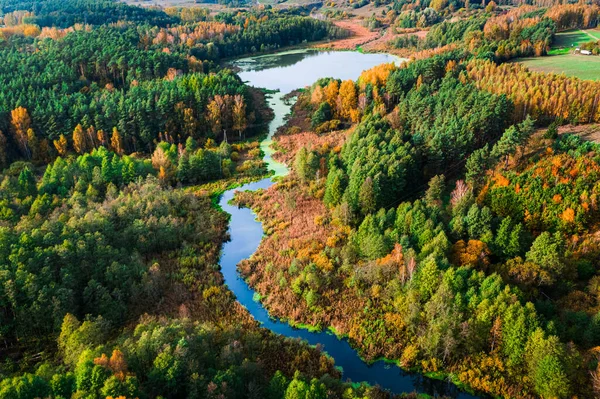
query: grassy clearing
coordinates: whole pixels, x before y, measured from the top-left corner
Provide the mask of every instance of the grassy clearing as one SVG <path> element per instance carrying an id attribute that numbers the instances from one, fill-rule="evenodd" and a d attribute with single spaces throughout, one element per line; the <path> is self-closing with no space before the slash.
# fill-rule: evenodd
<path id="1" fill-rule="evenodd" d="M 548 55 L 554 55 L 567 54 L 572 51 L 576 47 L 584 43 L 596 40 L 600 40 L 600 29 L 593 29 L 581 30 L 573 30 L 557 33 L 551 49 Z"/>
<path id="2" fill-rule="evenodd" d="M 600 56 L 587 56 L 576 54 L 567 53 L 543 57 L 523 58 L 517 60 L 533 71 L 549 73 L 555 73 L 559 74 L 563 73 L 568 76 L 573 76 L 588 80 L 600 80 Z"/>
<path id="3" fill-rule="evenodd" d="M 587 80 L 600 80 L 600 56 L 585 56 L 574 53 L 574 49 L 584 43 L 596 40 L 600 40 L 600 29 L 596 29 L 578 30 L 573 30 L 557 33 L 551 49 L 548 56 L 543 57 L 527 58 L 518 59 L 517 61 L 522 63 L 530 69 L 539 72 L 564 74 L 581 78 Z"/>
<path id="4" fill-rule="evenodd" d="M 561 32 L 555 35 L 555 39 L 552 45 L 552 48 L 568 48 L 576 46 L 588 42 L 593 39 L 585 31 L 581 30 L 573 30 L 569 31 Z"/>

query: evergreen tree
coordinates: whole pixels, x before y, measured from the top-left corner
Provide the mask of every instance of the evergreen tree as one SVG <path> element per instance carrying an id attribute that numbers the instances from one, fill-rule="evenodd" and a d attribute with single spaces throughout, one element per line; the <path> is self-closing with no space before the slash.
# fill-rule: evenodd
<path id="1" fill-rule="evenodd" d="M 360 189 L 358 199 L 361 211 L 365 215 L 375 212 L 377 207 L 378 195 L 378 187 L 376 187 L 376 183 L 374 181 L 371 177 L 367 177 L 363 183 Z"/>
<path id="2" fill-rule="evenodd" d="M 190 169 L 190 165 L 189 158 L 186 152 L 180 156 L 177 171 L 177 178 L 180 182 L 185 183 L 187 183 L 189 178 Z"/>

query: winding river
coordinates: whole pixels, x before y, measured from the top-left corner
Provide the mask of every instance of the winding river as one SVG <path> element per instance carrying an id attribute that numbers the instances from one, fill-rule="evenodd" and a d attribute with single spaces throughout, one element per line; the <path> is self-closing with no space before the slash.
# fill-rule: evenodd
<path id="1" fill-rule="evenodd" d="M 434 396 L 443 395 L 463 399 L 470 399 L 475 397 L 460 391 L 452 383 L 428 378 L 416 373 L 408 373 L 395 365 L 381 361 L 369 365 L 362 361 L 357 352 L 351 347 L 346 339 L 339 339 L 329 331 L 317 332 L 294 328 L 285 322 L 271 318 L 260 302 L 254 300 L 254 292 L 237 272 L 237 264 L 252 255 L 258 247 L 263 236 L 262 224 L 256 220 L 253 211 L 229 204 L 236 190 L 252 190 L 265 189 L 273 184 L 271 177 L 224 192 L 219 203 L 223 210 L 231 215 L 229 231 L 230 239 L 222 248 L 221 268 L 226 284 L 239 301 L 262 326 L 287 337 L 303 339 L 312 345 L 319 345 L 335 360 L 335 364 L 343 369 L 343 379 L 378 385 L 396 393 L 416 391 Z M 269 168 L 274 171 L 276 176 L 284 176 L 288 170 L 286 166 L 273 160 L 271 146 L 273 133 L 284 123 L 284 118 L 290 111 L 290 106 L 285 104 L 281 97 L 296 89 L 310 85 L 321 77 L 333 77 L 341 79 L 357 79 L 362 71 L 382 63 L 399 62 L 398 58 L 384 54 L 364 54 L 356 52 L 319 52 L 312 50 L 299 50 L 238 60 L 234 64 L 241 69 L 239 76 L 250 85 L 279 91 L 270 98 L 270 105 L 274 111 L 274 119 L 270 122 L 268 137 L 260 144 Z"/>

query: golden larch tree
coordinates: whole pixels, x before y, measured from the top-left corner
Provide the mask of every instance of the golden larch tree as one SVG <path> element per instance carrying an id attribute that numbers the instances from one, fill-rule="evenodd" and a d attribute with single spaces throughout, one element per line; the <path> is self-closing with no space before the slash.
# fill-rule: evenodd
<path id="1" fill-rule="evenodd" d="M 116 127 L 114 127 L 113 130 L 110 142 L 112 151 L 120 155 L 122 155 L 124 151 L 123 150 L 123 142 L 121 136 Z"/>
<path id="2" fill-rule="evenodd" d="M 98 130 L 97 133 L 97 140 L 101 146 L 106 146 L 107 140 L 107 138 L 105 132 L 102 130 Z"/>
<path id="3" fill-rule="evenodd" d="M 73 146 L 76 152 L 80 154 L 82 154 L 86 152 L 87 151 L 87 147 L 86 138 L 84 133 L 83 128 L 79 123 L 75 128 L 73 132 Z"/>
<path id="4" fill-rule="evenodd" d="M 66 137 L 62 134 L 61 133 L 58 140 L 54 140 L 53 143 L 55 148 L 60 156 L 62 157 L 66 156 L 68 148 L 68 143 Z"/>
<path id="5" fill-rule="evenodd" d="M 233 113 L 233 128 L 238 131 L 240 140 L 242 136 L 242 132 L 246 129 L 247 125 L 246 112 L 246 105 L 243 96 L 238 94 L 234 96 Z"/>
<path id="6" fill-rule="evenodd" d="M 222 124 L 222 100 L 221 96 L 217 95 L 209 103 L 207 107 L 207 118 L 211 125 L 212 131 L 217 135 L 220 133 Z"/>
<path id="7" fill-rule="evenodd" d="M 331 80 L 329 84 L 325 87 L 324 92 L 325 101 L 327 101 L 333 110 L 336 106 L 336 103 L 339 91 L 339 84 L 337 80 Z"/>
<path id="8" fill-rule="evenodd" d="M 32 158 L 28 144 L 27 132 L 31 126 L 31 121 L 30 117 L 26 108 L 22 107 L 19 107 L 11 111 L 11 133 L 13 138 L 17 144 L 22 154 L 28 159 Z"/>
<path id="9" fill-rule="evenodd" d="M 350 119 L 353 110 L 357 109 L 358 102 L 355 84 L 352 80 L 347 80 L 342 82 L 341 87 L 340 85 L 339 93 L 341 108 L 339 111 L 340 116 L 346 119 Z"/>

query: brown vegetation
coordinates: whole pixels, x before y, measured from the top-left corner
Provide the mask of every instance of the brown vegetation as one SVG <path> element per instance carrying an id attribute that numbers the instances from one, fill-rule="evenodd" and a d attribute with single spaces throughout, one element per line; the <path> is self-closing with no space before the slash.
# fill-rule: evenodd
<path id="1" fill-rule="evenodd" d="M 351 33 L 350 37 L 321 44 L 315 47 L 336 50 L 354 50 L 358 47 L 366 44 L 380 37 L 381 33 L 377 31 L 371 31 L 362 25 L 362 21 L 354 19 L 349 20 L 337 21 L 332 22 L 340 28 L 350 31 Z"/>

